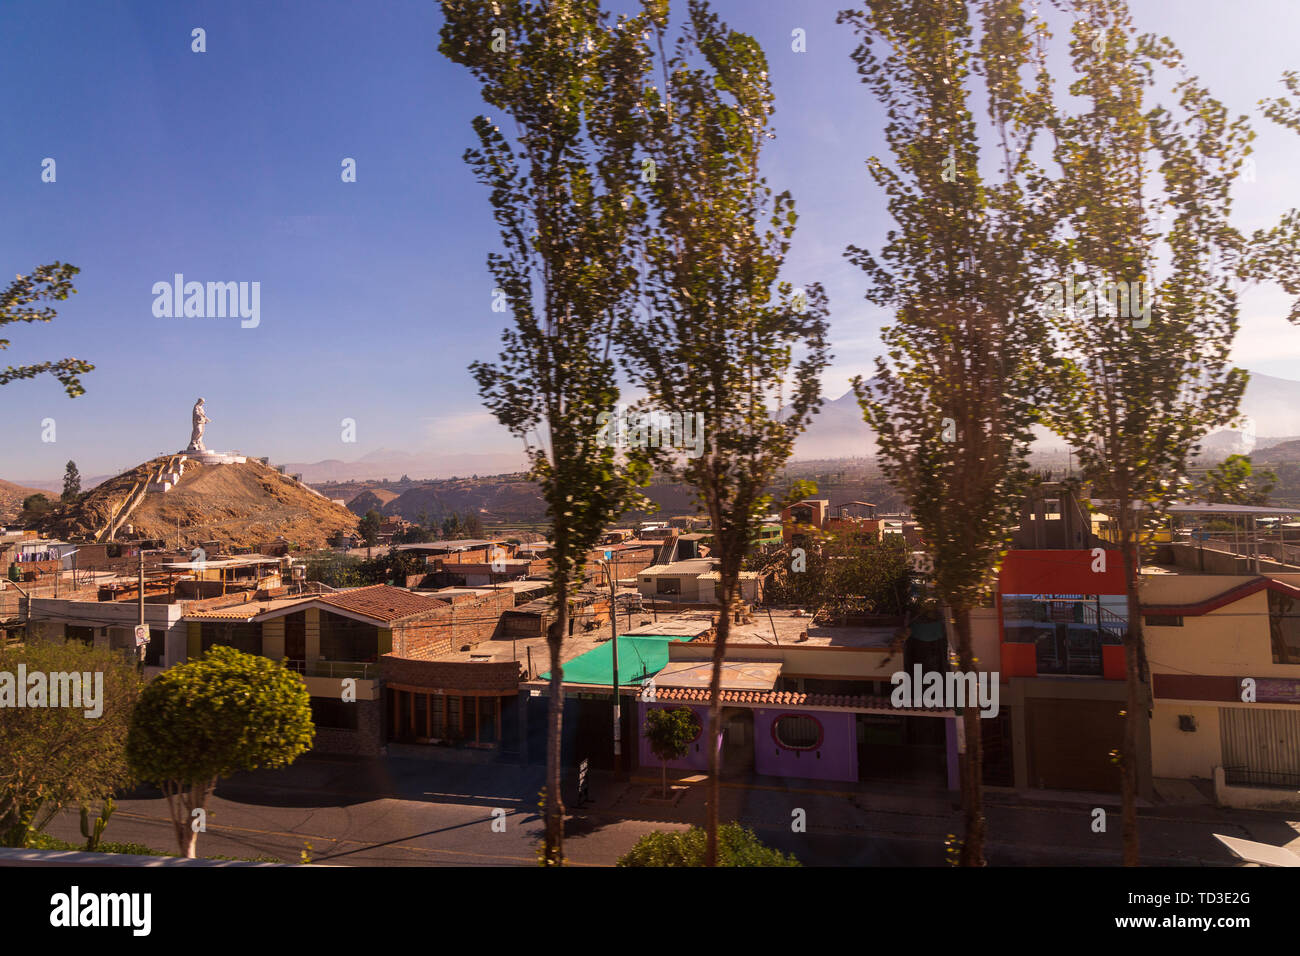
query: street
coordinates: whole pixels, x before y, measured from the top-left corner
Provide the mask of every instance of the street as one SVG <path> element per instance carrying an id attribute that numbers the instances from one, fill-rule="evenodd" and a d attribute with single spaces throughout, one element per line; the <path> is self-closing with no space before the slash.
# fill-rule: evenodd
<path id="1" fill-rule="evenodd" d="M 299 861 L 304 851 L 319 864 L 399 866 L 482 866 L 533 865 L 542 827 L 537 803 L 544 770 L 507 764 L 471 764 L 392 758 L 373 760 L 309 757 L 284 770 L 242 774 L 221 783 L 207 807 L 206 830 L 198 838 L 199 855 Z M 961 814 L 947 793 L 850 792 L 749 781 L 724 781 L 721 818 L 750 825 L 765 842 L 795 855 L 805 865 L 884 866 L 943 866 L 945 836 L 961 831 Z M 1119 865 L 1120 835 L 1118 805 L 1109 806 L 1106 832 L 1094 832 L 1095 810 L 1088 802 L 1026 803 L 1013 796 L 990 794 L 987 808 L 989 865 Z M 640 772 L 624 782 L 594 773 L 589 804 L 570 808 L 564 849 L 571 865 L 612 866 L 644 833 L 704 822 L 704 788 L 694 785 L 674 808 L 641 801 L 656 781 Z M 1216 832 L 1274 844 L 1300 843 L 1300 823 L 1286 819 L 1300 815 L 1203 807 L 1147 807 L 1140 818 L 1143 862 L 1151 865 L 1222 866 L 1237 862 L 1211 835 Z M 120 800 L 103 839 L 139 843 L 174 853 L 175 841 L 164 798 L 146 787 Z M 53 836 L 81 843 L 77 811 L 66 811 L 47 828 Z"/>

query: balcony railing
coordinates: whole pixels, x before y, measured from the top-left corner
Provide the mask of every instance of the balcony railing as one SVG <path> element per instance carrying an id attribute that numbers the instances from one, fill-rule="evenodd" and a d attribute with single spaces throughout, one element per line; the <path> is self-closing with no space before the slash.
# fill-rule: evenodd
<path id="1" fill-rule="evenodd" d="M 304 676 L 340 678 L 378 679 L 378 663 L 317 660 L 303 661 L 286 659 L 284 663 L 286 667 Z"/>
<path id="2" fill-rule="evenodd" d="M 1231 786 L 1277 789 L 1283 789 L 1293 791 L 1300 787 L 1300 772 L 1252 770 L 1242 766 L 1224 767 L 1225 783 Z"/>

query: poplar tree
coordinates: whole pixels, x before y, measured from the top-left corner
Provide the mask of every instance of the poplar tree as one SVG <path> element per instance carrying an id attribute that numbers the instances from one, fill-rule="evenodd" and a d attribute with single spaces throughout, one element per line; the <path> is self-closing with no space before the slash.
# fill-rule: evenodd
<path id="1" fill-rule="evenodd" d="M 1044 322 L 1025 307 L 1043 270 L 1043 246 L 1053 227 L 1044 202 L 1051 186 L 1030 158 L 1051 96 L 1042 56 L 1043 23 L 1026 14 L 1018 0 L 989 0 L 969 5 L 948 0 L 867 0 L 863 8 L 839 14 L 862 38 L 853 55 L 863 82 L 883 105 L 892 166 L 872 156 L 867 169 L 884 192 L 895 227 L 877 255 L 854 245 L 845 254 L 873 280 L 865 298 L 892 311 L 894 323 L 883 332 L 886 347 L 873 382 L 853 381 L 865 418 L 877 432 L 879 465 L 913 512 L 934 563 L 934 585 L 952 615 L 958 668 L 975 673 L 970 611 L 985 600 L 1012 531 L 1028 477 L 1026 462 L 1044 379 L 1054 365 Z M 961 761 L 964 829 L 957 860 L 962 866 L 984 865 L 981 723 L 976 707 L 963 712 L 965 746 Z M 981 165 L 981 136 L 973 110 L 972 73 L 981 76 L 991 158 Z M 977 10 L 982 28 L 977 36 L 970 9 Z"/>
<path id="2" fill-rule="evenodd" d="M 1070 373 L 1052 412 L 1052 427 L 1072 445 L 1095 493 L 1113 506 L 1129 604 L 1125 648 L 1127 694 L 1122 748 L 1114 756 L 1121 772 L 1123 856 L 1125 865 L 1138 864 L 1137 794 L 1139 732 L 1149 722 L 1152 703 L 1139 594 L 1140 538 L 1178 493 L 1190 457 L 1205 434 L 1234 420 L 1248 378 L 1228 358 L 1238 326 L 1238 287 L 1250 269 L 1251 243 L 1230 224 L 1231 190 L 1241 173 L 1252 135 L 1245 116 L 1233 117 L 1188 70 L 1170 39 L 1137 33 L 1126 0 L 1064 0 L 1062 7 L 1074 18 L 1069 49 L 1075 79 L 1068 90 L 1081 104 L 1077 112 L 1053 116 L 1054 155 L 1063 179 L 1054 205 L 1061 230 L 1057 250 L 1059 279 L 1073 280 L 1075 292 L 1046 305 Z M 1152 102 L 1148 91 L 1167 77 L 1169 104 Z"/>
<path id="3" fill-rule="evenodd" d="M 507 121 L 501 125 L 484 115 L 472 121 L 479 145 L 464 154 L 477 179 L 488 188 L 503 248 L 488 256 L 488 268 L 513 318 L 496 363 L 476 362 L 470 367 L 486 407 L 523 442 L 550 519 L 551 577 L 557 612 L 547 634 L 550 663 L 544 841 L 539 855 L 542 865 L 563 865 L 563 819 L 561 754 L 563 701 L 561 651 L 569 625 L 569 604 L 583 580 L 585 558 L 609 523 L 636 501 L 636 485 L 646 477 L 635 465 L 623 467 L 612 445 L 600 441 L 594 416 L 615 406 L 619 393 L 610 342 L 612 328 L 628 312 L 637 277 L 634 261 L 645 204 L 637 197 L 636 124 L 632 120 L 649 57 L 638 21 L 621 18 L 612 24 L 596 0 L 467 2 L 444 0 L 440 51 L 469 69 L 481 84 L 483 99 Z"/>
<path id="4" fill-rule="evenodd" d="M 622 323 L 622 352 L 632 374 L 659 412 L 703 417 L 704 441 L 696 458 L 660 446 L 657 457 L 662 470 L 694 486 L 710 518 L 720 611 L 714 642 L 709 697 L 709 779 L 705 865 L 718 864 L 720 678 L 743 561 L 773 501 L 765 489 L 792 452 L 793 444 L 821 403 L 819 377 L 828 362 L 825 294 L 818 283 L 798 290 L 780 276 L 798 215 L 789 192 L 775 194 L 760 174 L 759 161 L 774 106 L 766 59 L 756 40 L 721 23 L 705 0 L 692 0 L 671 57 L 663 49 L 669 14 L 666 2 L 645 4 L 657 39 L 663 88 L 648 86 L 644 94 L 642 168 L 653 224 L 645 249 L 644 316 Z"/>

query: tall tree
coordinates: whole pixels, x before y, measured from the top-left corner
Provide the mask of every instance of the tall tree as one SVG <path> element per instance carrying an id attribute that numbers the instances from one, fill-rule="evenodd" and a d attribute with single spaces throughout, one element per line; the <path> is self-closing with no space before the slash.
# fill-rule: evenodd
<path id="1" fill-rule="evenodd" d="M 513 318 L 497 363 L 477 362 L 471 368 L 486 406 L 524 443 L 551 522 L 551 580 L 556 598 L 556 616 L 547 633 L 550 673 L 543 865 L 563 865 L 563 822 L 561 749 L 563 704 L 561 650 L 569 625 L 569 603 L 582 581 L 585 559 L 606 525 L 635 501 L 636 469 L 620 469 L 613 447 L 600 443 L 593 416 L 617 402 L 616 366 L 610 354 L 610 329 L 628 311 L 636 281 L 635 258 L 643 204 L 637 196 L 633 113 L 649 58 L 637 19 L 611 22 L 596 0 L 471 2 L 444 0 L 441 51 L 479 79 L 484 100 L 509 118 L 513 136 L 484 115 L 472 122 L 480 144 L 465 154 L 479 181 L 488 187 L 504 250 L 489 255 L 488 267 Z"/>
<path id="2" fill-rule="evenodd" d="M 358 523 L 358 531 L 367 548 L 367 558 L 370 558 L 371 550 L 378 542 L 379 535 L 382 522 L 382 515 L 374 508 L 368 510 Z"/>
<path id="3" fill-rule="evenodd" d="M 1237 279 L 1242 275 L 1250 245 L 1230 224 L 1231 194 L 1253 136 L 1244 117 L 1234 118 L 1187 69 L 1170 40 L 1136 32 L 1126 0 L 1064 0 L 1063 7 L 1074 17 L 1070 50 L 1078 112 L 1053 116 L 1054 154 L 1063 178 L 1055 209 L 1062 232 L 1057 248 L 1059 277 L 1067 286 L 1063 296 L 1053 287 L 1047 306 L 1072 373 L 1053 408 L 1053 428 L 1073 445 L 1096 496 L 1113 501 L 1128 598 L 1128 625 L 1124 642 L 1128 688 L 1122 748 L 1116 756 L 1121 773 L 1124 864 L 1138 865 L 1137 809 L 1139 732 L 1150 718 L 1151 701 L 1139 595 L 1139 539 L 1145 523 L 1160 520 L 1202 436 L 1235 418 L 1248 376 L 1228 362 L 1238 322 Z M 1148 90 L 1167 79 L 1170 104 L 1149 103 Z"/>
<path id="4" fill-rule="evenodd" d="M 975 673 L 970 611 L 984 600 L 1008 540 L 1028 477 L 1026 462 L 1042 374 L 1053 366 L 1044 323 L 1023 308 L 1043 271 L 1039 249 L 1052 227 L 1041 202 L 1048 185 L 1030 157 L 1050 92 L 1042 57 L 1043 24 L 1025 13 L 1018 0 L 988 0 L 970 5 L 943 0 L 868 0 L 862 10 L 844 11 L 838 19 L 853 26 L 862 39 L 853 56 L 863 81 L 885 108 L 892 167 L 874 156 L 866 164 L 897 224 L 878 256 L 854 245 L 846 254 L 873 279 L 867 300 L 893 310 L 894 324 L 883 332 L 888 353 L 877 360 L 877 379 L 853 381 L 865 417 L 877 433 L 879 463 L 914 513 L 934 563 L 934 587 L 952 615 L 959 669 Z M 981 726 L 975 707 L 963 712 L 962 798 L 965 827 L 958 860 L 964 866 L 984 865 Z M 998 170 L 990 176 L 980 166 L 982 139 L 973 111 L 972 73 L 981 75 L 988 133 Z M 982 29 L 977 37 L 971 15 L 976 10 Z"/>
<path id="5" fill-rule="evenodd" d="M 81 481 L 79 471 L 74 461 L 70 460 L 66 464 L 61 501 L 66 504 L 74 503 L 81 494 Z"/>
<path id="6" fill-rule="evenodd" d="M 1258 230 L 1252 235 L 1244 273 L 1247 278 L 1271 280 L 1277 282 L 1293 298 L 1288 320 L 1300 326 L 1300 210 L 1292 208 L 1280 217 L 1277 225 L 1267 230 Z M 1288 71 L 1283 74 L 1281 82 L 1290 94 L 1298 98 L 1295 102 L 1285 97 L 1268 98 L 1259 102 L 1265 116 L 1272 121 L 1296 133 L 1300 133 L 1300 71 Z"/>
<path id="7" fill-rule="evenodd" d="M 765 491 L 821 401 L 819 376 L 829 359 L 826 343 L 826 298 L 819 283 L 799 292 L 780 276 L 797 218 L 790 193 L 775 194 L 760 173 L 759 162 L 774 105 L 765 55 L 754 38 L 727 28 L 702 0 L 690 0 L 688 16 L 670 58 L 664 51 L 668 4 L 646 3 L 658 42 L 664 89 L 646 88 L 642 128 L 647 161 L 642 167 L 655 225 L 646 247 L 645 316 L 621 324 L 622 351 L 632 376 L 645 388 L 656 413 L 682 416 L 683 428 L 669 432 L 670 442 L 651 450 L 666 471 L 693 485 L 710 518 L 720 612 L 714 646 L 710 696 L 709 740 L 718 741 L 721 731 L 720 677 L 743 560 L 772 501 Z M 706 865 L 718 862 L 719 749 L 711 744 Z M 699 421 L 702 432 L 687 449 L 687 424 Z"/>
<path id="8" fill-rule="evenodd" d="M 34 308 L 31 303 L 50 300 L 62 301 L 76 292 L 71 279 L 80 271 L 77 267 L 59 262 L 37 267 L 30 276 L 19 275 L 0 295 L 0 326 L 16 322 L 51 322 L 57 313 L 52 307 Z M 70 398 L 85 394 L 79 376 L 93 370 L 94 366 L 80 359 L 66 358 L 61 360 L 0 369 L 0 386 L 15 380 L 32 378 L 44 373 L 50 373 L 62 384 Z M 7 349 L 11 343 L 8 339 L 0 338 L 0 351 Z"/>

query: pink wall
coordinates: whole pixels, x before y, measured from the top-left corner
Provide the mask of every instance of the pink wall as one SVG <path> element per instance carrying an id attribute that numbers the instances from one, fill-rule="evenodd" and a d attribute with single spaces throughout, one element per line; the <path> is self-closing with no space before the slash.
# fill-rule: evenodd
<path id="1" fill-rule="evenodd" d="M 708 721 L 708 705 L 660 704 L 649 704 L 645 702 L 638 702 L 637 725 L 637 734 L 639 742 L 639 766 L 646 769 L 659 769 L 663 764 L 651 750 L 649 744 L 644 735 L 645 717 L 646 712 L 651 709 L 675 709 L 683 705 L 693 711 L 702 729 L 700 736 L 691 745 L 687 756 L 677 761 L 671 761 L 666 765 L 671 769 L 708 772 L 709 755 L 705 745 Z"/>
<path id="2" fill-rule="evenodd" d="M 755 711 L 754 735 L 755 743 L 755 771 L 761 775 L 843 781 L 857 781 L 858 773 L 855 715 L 851 713 L 826 711 L 801 711 L 797 709 L 760 709 Z M 797 714 L 815 718 L 822 726 L 823 736 L 820 745 L 814 750 L 788 750 L 778 745 L 771 728 L 779 717 L 787 714 Z"/>
<path id="3" fill-rule="evenodd" d="M 755 709 L 754 714 L 754 766 L 756 774 L 781 777 L 855 782 L 858 778 L 858 767 L 855 714 L 846 712 L 810 711 L 788 709 Z M 788 750 L 777 743 L 772 731 L 773 723 L 784 714 L 811 716 L 821 724 L 823 733 L 821 744 L 813 750 Z M 651 751 L 643 733 L 646 710 L 686 706 L 694 712 L 703 729 L 708 727 L 708 709 L 706 705 L 654 704 L 638 702 L 639 766 L 646 770 L 658 769 L 662 763 Z M 691 745 L 687 757 L 667 763 L 670 769 L 708 772 L 708 756 L 705 744 L 707 729 Z"/>

